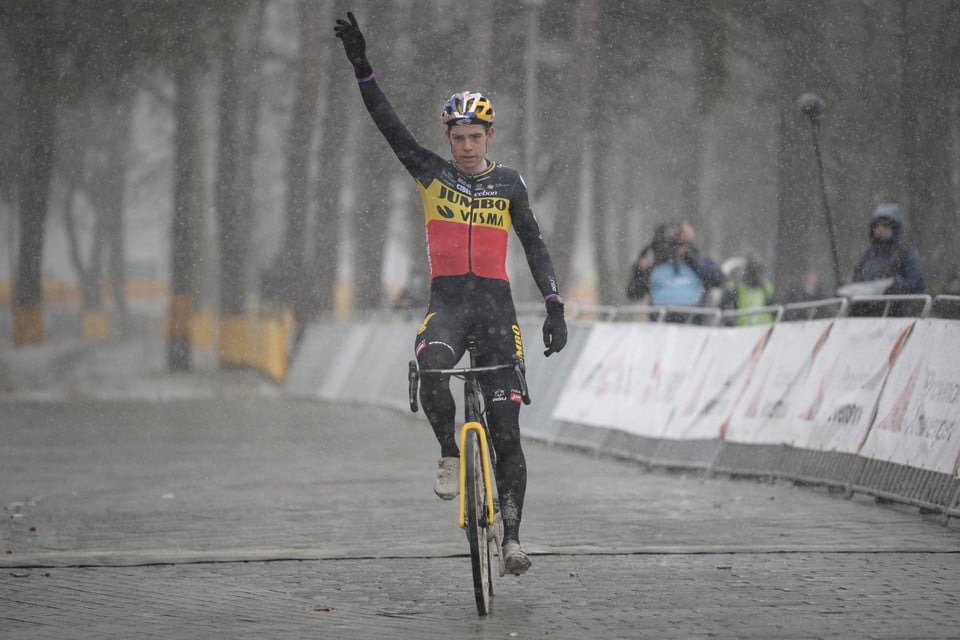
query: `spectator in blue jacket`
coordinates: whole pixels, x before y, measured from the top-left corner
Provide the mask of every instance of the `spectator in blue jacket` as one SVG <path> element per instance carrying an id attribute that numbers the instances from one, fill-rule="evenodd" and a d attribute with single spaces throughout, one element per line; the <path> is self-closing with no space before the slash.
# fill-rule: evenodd
<path id="1" fill-rule="evenodd" d="M 711 259 L 701 255 L 696 245 L 693 227 L 688 223 L 678 224 L 662 224 L 657 227 L 653 241 L 643 249 L 632 267 L 631 277 L 627 289 L 627 297 L 632 300 L 639 300 L 648 295 L 651 306 L 690 307 L 704 306 L 709 289 L 724 286 L 725 277 L 719 265 Z M 669 322 L 702 322 L 702 316 L 678 311 L 670 311 L 664 319 Z"/>

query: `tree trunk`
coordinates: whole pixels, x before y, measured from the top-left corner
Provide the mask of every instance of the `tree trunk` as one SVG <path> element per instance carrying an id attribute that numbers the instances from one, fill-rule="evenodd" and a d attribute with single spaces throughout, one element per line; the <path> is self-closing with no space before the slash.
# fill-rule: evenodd
<path id="1" fill-rule="evenodd" d="M 382 280 L 383 265 L 389 214 L 391 181 L 386 177 L 394 175 L 398 161 L 377 128 L 369 120 L 369 116 L 364 115 L 367 121 L 362 129 L 359 153 L 356 207 L 349 217 L 352 221 L 355 242 L 354 261 L 355 287 L 354 310 L 366 310 L 383 308 L 385 301 Z M 394 23 L 395 12 L 402 9 L 387 3 L 377 3 L 377 11 L 371 10 L 372 15 L 384 16 L 377 22 L 380 26 Z M 393 83 L 388 89 L 398 93 L 403 89 L 399 83 Z M 403 62 L 395 59 L 389 66 L 402 66 Z M 384 46 L 383 51 L 390 51 L 389 46 Z M 376 23 L 372 28 L 379 28 Z"/>
<path id="2" fill-rule="evenodd" d="M 817 174 L 812 131 L 809 119 L 800 112 L 797 101 L 801 94 L 810 91 L 823 92 L 823 82 L 817 73 L 822 63 L 819 43 L 808 28 L 803 25 L 793 5 L 785 4 L 767 18 L 767 32 L 781 52 L 774 61 L 770 91 L 772 106 L 779 114 L 777 165 L 777 217 L 774 290 L 785 292 L 796 286 L 804 272 L 811 271 L 819 275 L 827 293 L 834 291 L 839 283 L 834 282 L 829 246 L 830 241 L 825 222 Z"/>
<path id="3" fill-rule="evenodd" d="M 221 31 L 221 79 L 219 101 L 219 134 L 217 154 L 217 174 L 214 195 L 218 226 L 220 310 L 221 324 L 224 328 L 244 313 L 244 288 L 243 271 L 249 227 L 239 206 L 239 166 L 242 159 L 240 155 L 240 115 L 242 107 L 242 96 L 238 40 L 239 16 L 227 16 Z"/>
<path id="4" fill-rule="evenodd" d="M 241 77 L 248 80 L 243 98 L 243 107 L 239 129 L 237 170 L 239 178 L 236 187 L 236 228 L 232 236 L 232 242 L 236 243 L 235 250 L 243 254 L 235 260 L 239 270 L 239 286 L 241 293 L 260 285 L 252 281 L 252 270 L 249 264 L 251 241 L 256 216 L 254 186 L 254 166 L 258 151 L 258 135 L 260 128 L 261 89 L 263 81 L 261 67 L 265 19 L 267 0 L 256 0 L 251 6 L 247 18 L 241 19 L 244 26 L 241 42 L 245 52 L 242 58 Z"/>
<path id="5" fill-rule="evenodd" d="M 126 188 L 126 174 L 128 163 L 127 149 L 130 142 L 130 136 L 134 94 L 120 88 L 112 97 L 111 104 L 115 109 L 115 132 L 108 144 L 108 156 L 104 179 L 101 215 L 104 219 L 105 243 L 109 258 L 107 271 L 116 312 L 122 316 L 126 316 L 128 309 L 125 287 L 126 281 L 126 254 L 124 212 Z"/>
<path id="6" fill-rule="evenodd" d="M 64 201 L 64 220 L 70 258 L 81 287 L 82 305 L 85 312 L 98 311 L 102 309 L 102 263 L 104 228 L 102 210 L 95 204 L 95 213 L 94 232 L 90 252 L 89 260 L 85 265 L 83 255 L 82 242 L 77 233 L 75 221 L 76 214 L 74 205 L 77 193 L 76 174 L 81 168 L 75 166 L 68 168 L 65 176 Z"/>
<path id="7" fill-rule="evenodd" d="M 312 241 L 312 259 L 310 271 L 310 281 L 313 292 L 314 314 L 333 310 L 338 273 L 338 249 L 341 239 L 341 192 L 346 172 L 343 165 L 344 157 L 344 140 L 329 133 L 347 131 L 347 102 L 344 95 L 345 91 L 356 90 L 347 82 L 352 82 L 352 78 L 341 78 L 346 86 L 341 86 L 341 79 L 337 74 L 327 74 L 331 79 L 327 84 L 328 97 L 322 128 L 327 133 L 317 150 L 318 176 L 315 186 L 314 199 L 317 205 Z M 337 61 L 349 68 L 345 59 Z"/>
<path id="8" fill-rule="evenodd" d="M 51 180 L 53 169 L 53 140 L 55 132 L 55 119 L 54 106 L 56 101 L 55 54 L 51 47 L 40 38 L 41 27 L 34 25 L 23 29 L 22 36 L 14 46 L 14 54 L 17 60 L 22 99 L 20 111 L 23 116 L 23 144 L 20 156 L 22 169 L 19 192 L 20 232 L 17 272 L 13 304 L 13 340 L 16 345 L 41 344 L 44 340 L 44 331 L 42 305 L 42 259 Z"/>
<path id="9" fill-rule="evenodd" d="M 311 151 L 315 127 L 321 75 L 317 71 L 323 52 L 322 38 L 326 31 L 321 22 L 321 6 L 309 0 L 299 0 L 298 5 L 300 20 L 300 54 L 298 60 L 297 85 L 296 95 L 288 138 L 286 201 L 286 226 L 279 263 L 283 302 L 291 308 L 298 326 L 306 322 L 310 303 L 305 271 L 305 260 Z"/>
<path id="10" fill-rule="evenodd" d="M 691 135 L 689 180 L 687 189 L 688 207 L 685 217 L 697 231 L 698 244 L 703 248 L 712 246 L 717 239 L 714 226 L 720 224 L 704 210 L 702 188 L 705 171 L 705 149 L 710 133 L 707 120 L 725 91 L 728 73 L 726 59 L 726 26 L 723 16 L 716 13 L 721 10 L 714 4 L 701 4 L 698 0 L 694 0 L 689 7 L 689 20 L 693 28 L 694 100 L 695 120 L 690 128 Z"/>
<path id="11" fill-rule="evenodd" d="M 355 277 L 354 310 L 369 310 L 383 308 L 384 302 L 382 275 L 386 230 L 389 218 L 390 187 L 391 181 L 382 178 L 391 175 L 396 158 L 372 123 L 367 123 L 361 135 L 360 163 L 358 169 L 356 208 L 350 217 L 353 224 L 355 242 L 354 249 L 354 271 Z"/>
<path id="12" fill-rule="evenodd" d="M 186 61 L 174 72 L 177 92 L 174 108 L 174 118 L 176 125 L 174 147 L 174 208 L 171 235 L 172 250 L 171 259 L 171 305 L 169 315 L 167 365 L 170 370 L 188 370 L 192 367 L 191 330 L 198 291 L 203 188 L 201 105 L 202 95 L 201 89 L 202 73 Z"/>
<path id="13" fill-rule="evenodd" d="M 942 60 L 938 54 L 950 43 L 942 41 L 946 36 L 942 27 L 950 18 L 904 2 L 902 10 L 904 80 L 901 111 L 906 180 L 905 208 L 907 243 L 918 248 L 925 262 L 929 288 L 936 292 L 949 283 L 955 269 L 956 248 L 942 241 L 955 226 L 954 200 L 951 185 L 951 143 L 949 115 L 949 98 L 952 87 L 947 79 L 951 75 L 950 60 Z"/>
<path id="14" fill-rule="evenodd" d="M 597 36 L 600 25 L 601 4 L 600 0 L 587 0 L 577 5 L 573 28 L 574 36 L 571 76 L 569 86 L 570 95 L 562 112 L 564 121 L 573 127 L 562 139 L 556 155 L 559 174 L 555 182 L 558 186 L 557 209 L 554 213 L 549 237 L 551 254 L 560 283 L 572 282 L 571 266 L 581 205 L 581 196 L 583 184 L 583 162 L 590 159 L 584 152 L 588 148 L 590 133 L 597 125 L 597 116 L 595 112 L 595 93 L 592 89 L 597 79 L 596 68 L 600 61 Z"/>
<path id="15" fill-rule="evenodd" d="M 623 217 L 628 209 L 619 180 L 621 172 L 633 170 L 633 165 L 617 157 L 616 136 L 623 131 L 624 114 L 616 110 L 625 108 L 614 91 L 595 90 L 596 79 L 614 71 L 604 61 L 620 59 L 611 49 L 617 27 L 616 20 L 604 19 L 597 24 L 599 39 L 596 64 L 601 72 L 592 74 L 595 79 L 589 94 L 596 96 L 591 122 L 593 159 L 592 163 L 593 183 L 591 205 L 586 217 L 590 228 L 597 278 L 597 292 L 600 304 L 613 305 L 622 301 L 626 276 L 623 264 L 630 261 L 634 249 L 630 244 L 634 239 L 623 232 L 628 228 Z"/>

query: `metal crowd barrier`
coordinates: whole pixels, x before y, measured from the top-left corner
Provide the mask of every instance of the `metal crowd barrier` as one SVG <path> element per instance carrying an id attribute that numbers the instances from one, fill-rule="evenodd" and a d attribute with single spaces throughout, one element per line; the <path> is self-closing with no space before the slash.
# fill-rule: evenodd
<path id="1" fill-rule="evenodd" d="M 932 317 L 955 320 L 960 319 L 960 295 L 940 295 L 935 297 L 932 304 L 930 313 Z"/>
<path id="2" fill-rule="evenodd" d="M 658 323 L 668 311 L 682 311 L 703 318 L 704 326 L 723 326 L 725 320 L 735 320 L 741 316 L 717 309 L 637 305 L 613 306 L 567 304 L 571 330 L 570 347 L 547 362 L 532 358 L 528 369 L 535 401 L 525 420 L 525 434 L 548 443 L 624 458 L 648 465 L 671 469 L 694 469 L 711 474 L 784 479 L 807 485 L 826 486 L 830 491 L 871 495 L 879 502 L 891 501 L 918 507 L 923 512 L 940 514 L 944 522 L 960 516 L 960 476 L 851 454 L 805 449 L 784 444 L 764 445 L 740 443 L 717 439 L 677 440 L 644 437 L 617 430 L 552 420 L 552 409 L 590 331 L 592 321 L 649 321 L 651 314 L 659 314 Z M 405 388 L 404 370 L 409 356 L 409 338 L 417 320 L 400 314 L 383 314 L 346 330 L 329 320 L 312 328 L 310 345 L 294 365 L 294 377 L 286 386 L 291 393 L 301 393 L 331 401 L 372 403 L 403 409 L 406 402 L 388 402 L 393 395 L 405 400 L 401 392 L 390 393 L 391 387 Z M 775 323 L 846 317 L 852 302 L 882 303 L 887 314 L 891 303 L 912 302 L 918 317 L 960 319 L 960 296 L 869 296 L 852 298 L 832 298 L 806 303 L 791 303 L 757 312 L 773 312 Z M 536 335 L 544 312 L 541 304 L 518 308 L 518 315 L 527 319 L 529 335 Z M 353 371 L 352 365 L 376 357 L 384 364 L 385 380 L 370 381 L 369 372 Z M 381 340 L 371 340 L 370 332 L 385 333 Z M 371 384 L 385 392 L 370 396 Z M 377 325 L 389 325 L 390 331 L 376 330 Z"/>
<path id="3" fill-rule="evenodd" d="M 839 297 L 825 299 L 806 302 L 787 303 L 783 305 L 784 312 L 781 317 L 781 321 L 794 321 L 811 320 L 819 318 L 827 318 L 842 317 L 846 315 L 849 302 L 849 298 Z"/>
<path id="4" fill-rule="evenodd" d="M 567 303 L 567 319 L 586 321 L 641 321 L 664 322 L 670 316 L 683 316 L 682 324 L 698 324 L 704 326 L 734 326 L 740 318 L 766 314 L 773 316 L 773 322 L 796 321 L 850 316 L 851 307 L 857 303 L 875 305 L 881 310 L 874 317 L 889 317 L 893 304 L 908 305 L 910 312 L 904 316 L 924 318 L 937 311 L 943 314 L 935 317 L 949 317 L 960 320 L 960 296 L 941 295 L 936 297 L 924 294 L 914 295 L 890 295 L 835 297 L 812 301 L 771 305 L 742 310 L 736 309 L 725 310 L 710 306 L 682 306 L 641 304 L 619 305 L 579 305 L 575 303 Z"/>
<path id="5" fill-rule="evenodd" d="M 876 306 L 882 306 L 882 312 L 880 317 L 888 317 L 894 305 L 898 305 L 902 308 L 910 309 L 910 313 L 900 313 L 901 316 L 928 318 L 932 305 L 933 298 L 929 295 L 917 295 L 900 294 L 896 295 L 851 296 L 847 311 L 848 315 L 852 313 L 856 305 L 861 304 Z"/>

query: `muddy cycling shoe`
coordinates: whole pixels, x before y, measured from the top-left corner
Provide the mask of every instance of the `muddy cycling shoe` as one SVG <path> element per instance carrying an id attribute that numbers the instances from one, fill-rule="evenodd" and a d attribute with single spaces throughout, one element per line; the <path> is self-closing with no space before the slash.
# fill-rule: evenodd
<path id="1" fill-rule="evenodd" d="M 455 457 L 442 457 L 439 461 L 439 465 L 436 474 L 435 486 L 434 490 L 437 496 L 445 500 L 451 500 L 459 495 L 459 458 Z"/>
<path id="2" fill-rule="evenodd" d="M 512 540 L 508 540 L 503 543 L 502 547 L 504 555 L 504 561 L 506 572 L 518 576 L 526 572 L 531 567 L 531 560 L 521 548 L 519 542 Z"/>

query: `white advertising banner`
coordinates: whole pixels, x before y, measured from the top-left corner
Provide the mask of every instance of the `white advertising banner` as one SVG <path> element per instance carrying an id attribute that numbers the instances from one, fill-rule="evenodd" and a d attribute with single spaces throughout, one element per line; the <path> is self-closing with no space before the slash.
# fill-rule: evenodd
<path id="1" fill-rule="evenodd" d="M 919 320 L 890 373 L 883 391 L 873 425 L 860 452 L 864 456 L 955 475 L 960 471 L 960 356 L 960 334 L 957 321 L 930 319 Z"/>
<path id="2" fill-rule="evenodd" d="M 713 328 L 701 356 L 696 363 L 696 367 L 685 379 L 678 392 L 677 408 L 662 437 L 672 439 L 723 439 L 728 420 L 750 379 L 759 360 L 771 331 L 772 325 L 743 327 Z"/>
<path id="3" fill-rule="evenodd" d="M 693 370 L 710 330 L 703 327 L 665 323 L 596 323 L 568 379 L 552 415 L 553 419 L 600 427 L 613 428 L 649 437 L 661 437 L 678 401 L 678 391 L 687 375 Z"/>
<path id="4" fill-rule="evenodd" d="M 596 323 L 590 332 L 587 341 L 560 394 L 552 415 L 552 419 L 603 427 L 610 427 L 617 423 L 617 406 L 629 393 L 633 357 L 625 345 L 630 342 L 630 335 L 637 330 L 638 325 L 628 324 Z"/>
<path id="5" fill-rule="evenodd" d="M 798 411 L 787 416 L 787 427 L 794 436 L 793 444 L 798 447 L 818 450 L 857 453 L 869 429 L 884 384 L 895 360 L 916 321 L 912 318 L 842 318 L 835 321 L 818 357 L 814 360 L 810 374 L 797 392 L 795 406 Z"/>
<path id="6" fill-rule="evenodd" d="M 791 432 L 788 416 L 797 413 L 798 390 L 805 384 L 812 371 L 833 324 L 833 319 L 804 322 L 778 323 L 774 327 L 739 403 L 733 409 L 724 437 L 728 441 L 755 444 L 782 444 L 795 442 L 800 434 Z"/>

